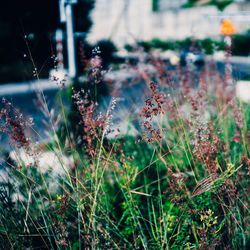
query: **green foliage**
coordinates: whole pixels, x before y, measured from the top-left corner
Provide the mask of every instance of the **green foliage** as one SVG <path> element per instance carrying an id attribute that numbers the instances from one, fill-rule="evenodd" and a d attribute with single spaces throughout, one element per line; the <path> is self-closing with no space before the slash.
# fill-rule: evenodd
<path id="1" fill-rule="evenodd" d="M 233 37 L 232 54 L 234 55 L 245 56 L 249 56 L 250 52 L 249 44 L 250 42 L 250 33 L 246 33 L 248 34 L 241 34 L 231 36 Z"/>
<path id="2" fill-rule="evenodd" d="M 164 51 L 167 50 L 179 50 L 179 49 L 191 46 L 193 42 L 191 38 L 187 38 L 183 40 L 177 41 L 164 41 L 156 38 L 152 40 L 147 42 L 140 42 L 139 45 L 143 47 L 145 51 L 149 51 L 152 49 L 160 49 Z M 209 38 L 205 38 L 207 39 L 199 40 L 195 40 L 195 44 L 198 44 L 204 51 L 204 53 L 210 55 L 214 53 L 215 51 L 224 50 L 225 46 L 223 41 L 215 41 Z M 233 50 L 233 54 L 238 55 L 243 55 L 240 49 L 240 47 L 238 41 L 234 43 L 237 49 Z M 131 52 L 132 51 L 132 47 L 130 46 L 129 48 Z M 237 37 L 236 40 L 238 39 Z"/>
<path id="3" fill-rule="evenodd" d="M 159 0 L 152 0 L 152 11 L 154 12 L 158 11 L 159 7 Z"/>
<path id="4" fill-rule="evenodd" d="M 194 7 L 197 1 L 200 1 L 198 0 L 189 0 L 189 1 L 181 7 L 186 8 Z"/>
<path id="5" fill-rule="evenodd" d="M 128 52 L 132 52 L 134 49 L 132 45 L 127 44 L 126 43 L 124 47 Z"/>
<path id="6" fill-rule="evenodd" d="M 217 1 L 219 0 L 212 0 L 211 4 L 215 5 L 220 11 L 223 11 L 227 6 L 233 2 L 233 0 Z"/>
<path id="7" fill-rule="evenodd" d="M 173 43 L 171 42 L 161 41 L 163 40 L 157 39 L 156 38 L 154 39 L 150 42 L 150 47 L 156 48 L 164 50 L 174 50 L 175 48 Z"/>
<path id="8" fill-rule="evenodd" d="M 186 85 L 177 89 L 164 80 L 165 68 L 161 68 L 157 62 L 158 86 L 151 82 L 150 88 L 146 89 L 148 96 L 139 119 L 142 124 L 137 136 L 117 135 L 111 138 L 106 135 L 106 127 L 110 122 L 110 115 L 103 122 L 94 108 L 90 110 L 91 116 L 78 115 L 78 110 L 84 112 L 90 103 L 85 99 L 80 100 L 68 114 L 59 95 L 63 116 L 62 125 L 58 131 L 52 135 L 51 141 L 32 145 L 22 151 L 18 149 L 12 152 L 18 158 L 10 160 L 6 155 L 6 171 L 9 175 L 7 181 L 3 180 L 0 186 L 0 245 L 2 249 L 23 249 L 27 248 L 50 249 L 206 249 L 224 249 L 229 247 L 233 249 L 243 249 L 247 248 L 248 214 L 248 198 L 247 193 L 249 169 L 249 130 L 250 118 L 249 105 L 224 94 L 226 90 L 212 78 L 212 82 L 206 81 L 201 87 L 200 92 Z M 100 101 L 97 86 L 89 78 L 89 86 L 85 86 L 84 93 L 88 93 L 90 101 Z M 53 157 L 44 163 L 38 156 L 43 153 L 50 153 Z M 211 40 L 205 40 L 203 46 L 207 48 L 207 54 L 212 50 Z M 170 48 L 171 44 L 166 45 L 157 40 L 153 40 L 154 46 Z M 186 39 L 179 46 L 186 46 L 191 43 L 191 39 Z M 17 128 L 18 124 L 14 119 L 14 132 L 20 132 Z M 83 86 L 79 84 L 74 87 L 79 93 Z M 25 163 L 27 158 L 33 158 L 32 164 Z M 72 96 L 72 91 L 69 87 L 67 95 Z M 148 81 L 152 75 L 143 75 Z M 55 164 L 52 158 L 58 159 Z"/>
<path id="9" fill-rule="evenodd" d="M 223 50 L 223 46 L 224 47 L 222 42 L 214 41 L 211 39 L 208 38 L 200 41 L 201 46 L 204 50 L 205 54 L 211 55 L 212 54 L 217 50 Z"/>
<path id="10" fill-rule="evenodd" d="M 178 41 L 164 41 L 156 38 L 150 41 L 139 42 L 138 44 L 143 47 L 146 52 L 150 51 L 152 49 L 160 49 L 164 51 L 167 50 L 178 50 L 184 47 L 188 47 L 192 45 L 193 44 L 192 39 L 188 38 Z M 241 34 L 233 35 L 232 55 L 239 56 L 248 56 L 250 53 L 249 42 L 250 44 L 250 37 L 249 33 L 245 33 L 247 34 Z M 210 38 L 205 38 L 207 39 L 199 40 L 195 40 L 195 43 L 199 45 L 204 51 L 205 54 L 210 55 L 217 51 L 220 51 L 225 49 L 225 45 L 223 41 L 217 41 L 213 40 Z M 130 46 L 128 44 L 126 48 L 128 48 L 130 52 L 134 49 Z"/>
<path id="11" fill-rule="evenodd" d="M 211 0 L 209 1 L 204 3 L 203 6 L 206 5 L 214 5 L 221 11 L 223 11 L 227 6 L 233 2 L 233 0 Z M 199 1 L 200 0 L 189 0 L 184 6 L 183 4 L 183 8 L 188 8 L 195 7 Z"/>
<path id="12" fill-rule="evenodd" d="M 102 66 L 105 68 L 112 62 L 114 61 L 114 54 L 117 50 L 116 46 L 115 45 L 112 41 L 108 40 L 101 40 L 97 42 L 96 47 L 98 47 L 100 51 L 100 56 L 102 59 Z"/>

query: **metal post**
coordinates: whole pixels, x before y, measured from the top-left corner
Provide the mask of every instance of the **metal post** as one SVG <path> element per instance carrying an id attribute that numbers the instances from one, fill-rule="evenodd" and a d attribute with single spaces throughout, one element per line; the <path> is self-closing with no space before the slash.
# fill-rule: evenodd
<path id="1" fill-rule="evenodd" d="M 225 57 L 225 79 L 227 86 L 231 86 L 233 85 L 232 70 L 232 64 L 230 60 L 232 48 L 232 39 L 230 35 L 226 36 L 225 35 L 224 41 L 226 46 Z"/>
<path id="2" fill-rule="evenodd" d="M 68 73 L 70 77 L 74 78 L 76 75 L 76 63 L 75 52 L 75 48 L 73 28 L 73 19 L 72 10 L 72 6 L 70 3 L 66 3 L 65 9 L 66 19 L 66 23 L 67 41 L 68 61 Z"/>
<path id="3" fill-rule="evenodd" d="M 57 64 L 57 69 L 62 70 L 64 69 L 63 54 L 63 33 L 61 29 L 57 29 L 56 32 L 56 48 Z"/>

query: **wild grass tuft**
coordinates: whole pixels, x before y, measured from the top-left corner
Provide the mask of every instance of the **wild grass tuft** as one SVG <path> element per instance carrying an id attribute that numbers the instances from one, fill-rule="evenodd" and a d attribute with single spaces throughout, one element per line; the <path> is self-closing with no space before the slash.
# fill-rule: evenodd
<path id="1" fill-rule="evenodd" d="M 135 134 L 130 135 L 121 130 L 122 124 L 117 128 L 116 119 L 122 108 L 117 98 L 113 96 L 106 111 L 100 113 L 102 104 L 97 102 L 97 85 L 102 84 L 105 78 L 100 70 L 98 58 L 93 59 L 94 67 L 90 72 L 89 85 L 94 91 L 92 96 L 85 86 L 83 90 L 74 88 L 69 90 L 71 97 L 71 110 L 66 109 L 60 99 L 62 115 L 58 129 L 46 103 L 46 96 L 42 95 L 53 133 L 49 141 L 41 140 L 37 143 L 25 136 L 26 127 L 35 127 L 14 111 L 8 101 L 1 113 L 1 132 L 8 134 L 15 149 L 6 157 L 1 175 L 0 209 L 1 213 L 0 236 L 1 249 L 22 249 L 26 248 L 49 249 L 247 249 L 248 240 L 248 197 L 247 193 L 249 170 L 249 105 L 236 99 L 233 89 L 227 87 L 215 68 L 208 62 L 198 75 L 181 68 L 170 69 L 168 64 L 156 58 L 150 57 L 146 64 L 142 61 L 137 64 L 134 80 L 130 82 L 131 91 L 136 91 L 136 86 L 141 85 L 145 89 L 144 106 L 137 103 L 126 103 L 127 117 L 133 116 L 130 126 L 134 128 Z M 137 105 L 140 111 L 135 114 L 129 113 L 130 105 Z M 119 87 L 115 82 L 110 84 L 117 92 Z"/>

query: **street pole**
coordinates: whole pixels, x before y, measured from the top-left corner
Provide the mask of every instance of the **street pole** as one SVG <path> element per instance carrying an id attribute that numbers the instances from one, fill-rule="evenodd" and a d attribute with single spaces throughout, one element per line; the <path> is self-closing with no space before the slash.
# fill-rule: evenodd
<path id="1" fill-rule="evenodd" d="M 72 8 L 72 4 L 68 3 L 66 3 L 65 9 L 66 19 L 66 23 L 67 41 L 67 45 L 68 63 L 68 73 L 71 78 L 74 78 L 76 75 L 76 67 L 75 48 L 75 44 L 73 28 L 73 19 Z"/>
<path id="2" fill-rule="evenodd" d="M 233 83 L 232 72 L 232 65 L 230 61 L 232 46 L 232 38 L 231 36 L 236 33 L 236 30 L 234 26 L 230 20 L 228 19 L 224 19 L 222 22 L 220 30 L 220 32 L 223 36 L 224 34 L 224 41 L 226 46 L 225 53 L 225 81 L 226 87 L 232 87 Z"/>
<path id="3" fill-rule="evenodd" d="M 73 78 L 76 77 L 77 72 L 76 67 L 75 45 L 74 32 L 73 17 L 72 6 L 73 4 L 77 4 L 78 0 L 59 0 L 60 20 L 62 23 L 66 23 L 66 27 L 67 45 L 68 65 L 68 73 L 69 77 Z"/>
<path id="4" fill-rule="evenodd" d="M 57 65 L 57 70 L 62 70 L 64 69 L 63 54 L 63 33 L 61 29 L 57 29 L 56 32 L 56 49 Z"/>

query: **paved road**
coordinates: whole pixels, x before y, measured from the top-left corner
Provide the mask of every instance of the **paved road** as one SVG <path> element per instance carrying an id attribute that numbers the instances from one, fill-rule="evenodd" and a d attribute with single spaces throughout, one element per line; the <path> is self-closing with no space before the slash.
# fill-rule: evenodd
<path id="1" fill-rule="evenodd" d="M 34 118 L 35 127 L 40 135 L 44 138 L 47 138 L 47 135 L 44 131 L 52 129 L 49 127 L 45 127 L 43 120 L 48 121 L 48 118 L 44 115 L 36 104 L 39 103 L 37 95 L 34 91 L 40 89 L 35 81 L 31 84 L 29 83 L 0 85 L 0 98 L 5 97 L 9 101 L 16 107 L 18 107 L 25 117 L 30 116 Z M 119 112 L 119 116 L 125 116 L 129 113 L 135 113 L 136 108 L 140 108 L 143 104 L 144 89 L 145 85 L 138 83 L 130 88 L 121 88 L 120 99 L 118 106 L 122 107 L 123 112 Z M 55 110 L 59 110 L 55 106 L 58 101 L 56 100 L 59 87 L 54 83 L 44 80 L 42 84 L 47 101 L 50 109 L 55 108 Z M 250 75 L 250 62 L 248 59 L 244 61 L 238 59 L 233 62 L 233 75 L 238 79 Z M 0 148 L 4 148 L 7 149 L 8 147 L 6 136 L 0 134 Z M 127 79 L 130 77 L 122 72 L 116 72 L 113 76 L 114 79 L 120 79 L 122 78 Z M 223 62 L 218 61 L 217 64 L 220 72 L 223 72 L 224 64 Z M 108 105 L 110 98 L 105 98 L 104 104 Z M 114 119 L 119 120 L 118 115 L 114 115 Z M 0 109 L 4 106 L 0 103 Z M 131 105 L 133 103 L 136 105 Z"/>
<path id="2" fill-rule="evenodd" d="M 232 61 L 232 73 L 234 78 L 238 80 L 243 78 L 248 77 L 250 76 L 250 58 L 247 57 L 246 59 L 234 57 L 231 61 Z M 225 65 L 224 61 L 216 61 L 218 69 L 222 72 L 224 69 L 224 65 Z"/>
<path id="3" fill-rule="evenodd" d="M 49 136 L 47 132 L 51 132 L 51 127 L 46 125 L 46 123 L 49 123 L 48 120 L 47 112 L 41 104 L 43 99 L 42 95 L 40 95 L 34 92 L 22 93 L 14 93 L 3 96 L 7 100 L 5 101 L 11 103 L 13 107 L 19 109 L 25 118 L 33 117 L 34 128 L 40 135 L 40 136 L 45 139 Z M 53 109 L 55 110 L 55 118 L 56 116 L 56 110 L 59 109 L 55 107 L 60 104 L 59 100 L 59 89 L 50 89 L 48 90 L 44 90 L 44 95 L 50 111 Z M 5 150 L 9 148 L 8 139 L 6 135 L 0 133 L 0 150 L 5 148 Z M 0 101 L 0 109 L 4 108 L 4 104 Z M 30 130 L 28 131 L 32 133 L 32 137 L 39 138 Z M 41 111 L 45 110 L 45 112 Z"/>

